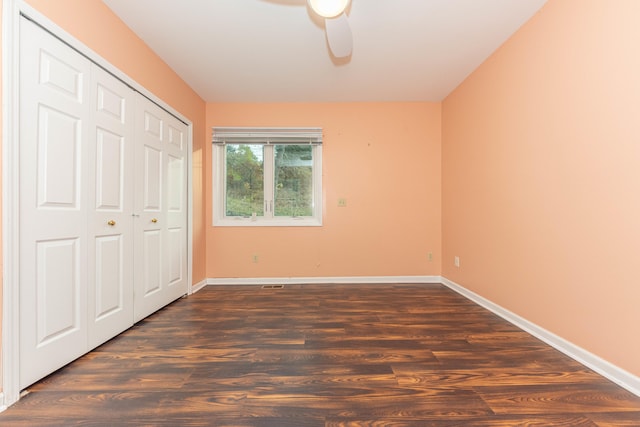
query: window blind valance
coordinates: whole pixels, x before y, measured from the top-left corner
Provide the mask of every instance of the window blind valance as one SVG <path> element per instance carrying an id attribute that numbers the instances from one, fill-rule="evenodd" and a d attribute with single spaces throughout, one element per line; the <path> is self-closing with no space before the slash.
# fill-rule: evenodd
<path id="1" fill-rule="evenodd" d="M 263 144 L 267 145 L 272 144 L 322 144 L 322 128 L 258 128 L 236 127 L 213 127 L 212 144 Z"/>

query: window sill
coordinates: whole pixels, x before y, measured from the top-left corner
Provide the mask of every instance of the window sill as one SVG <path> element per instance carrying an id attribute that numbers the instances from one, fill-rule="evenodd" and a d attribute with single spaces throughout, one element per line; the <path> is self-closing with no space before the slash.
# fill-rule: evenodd
<path id="1" fill-rule="evenodd" d="M 255 218 L 244 218 L 234 217 L 232 218 L 214 219 L 213 226 L 230 227 L 315 227 L 322 226 L 322 221 L 317 218 L 308 217 L 292 218 L 279 218 L 275 219 Z"/>

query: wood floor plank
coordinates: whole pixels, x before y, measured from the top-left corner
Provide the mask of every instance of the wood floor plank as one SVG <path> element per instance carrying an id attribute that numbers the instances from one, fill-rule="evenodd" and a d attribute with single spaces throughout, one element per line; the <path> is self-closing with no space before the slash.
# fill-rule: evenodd
<path id="1" fill-rule="evenodd" d="M 580 413 L 584 414 L 615 411 L 619 413 L 630 412 L 636 413 L 639 409 L 638 404 L 640 399 L 629 392 L 620 388 L 612 383 L 600 383 L 587 389 L 581 384 L 566 384 L 553 387 L 548 385 L 505 386 L 501 387 L 486 386 L 474 387 L 496 414 L 516 414 L 520 413 L 533 414 L 540 414 L 549 413 L 551 407 L 555 413 Z"/>
<path id="2" fill-rule="evenodd" d="M 318 427 L 322 426 L 425 427 L 579 426 L 584 427 L 640 426 L 640 399 L 446 287 L 438 285 L 288 285 L 281 289 L 264 289 L 253 286 L 208 287 L 157 312 L 114 339 L 29 388 L 27 396 L 0 415 L 1 426 L 123 426 Z"/>
<path id="3" fill-rule="evenodd" d="M 583 384 L 587 382 L 596 384 L 600 381 L 604 381 L 599 375 L 587 369 L 560 372 L 551 370 L 547 367 L 542 368 L 534 365 L 530 366 L 525 369 L 516 369 L 506 370 L 502 368 L 464 369 L 457 370 L 437 369 L 425 369 L 421 366 L 413 365 L 394 365 L 393 370 L 397 378 L 398 384 L 409 387 L 423 386 L 430 387 L 434 384 L 445 384 L 458 387 L 479 387 L 489 385 L 497 387 L 533 385 L 557 386 L 563 384 Z"/>
<path id="4" fill-rule="evenodd" d="M 551 426 L 556 427 L 599 427 L 586 417 L 578 416 L 553 416 L 507 417 L 497 416 L 465 418 L 463 417 L 453 419 L 445 417 L 439 417 L 435 419 L 415 418 L 402 417 L 394 418 L 368 419 L 346 418 L 331 418 L 327 420 L 326 427 L 547 427 Z"/>
<path id="5" fill-rule="evenodd" d="M 596 423 L 598 427 L 636 427 L 640 426 L 640 411 L 633 412 L 628 412 L 622 413 L 616 412 L 610 413 L 604 412 L 593 414 L 589 414 L 589 418 Z"/>

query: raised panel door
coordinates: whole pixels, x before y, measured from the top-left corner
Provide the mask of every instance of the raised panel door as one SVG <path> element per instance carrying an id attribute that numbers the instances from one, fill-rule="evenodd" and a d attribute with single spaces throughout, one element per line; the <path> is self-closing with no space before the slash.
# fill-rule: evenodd
<path id="1" fill-rule="evenodd" d="M 136 162 L 140 167 L 136 169 L 136 186 L 135 211 L 137 216 L 134 226 L 134 234 L 137 260 L 134 270 L 135 302 L 135 319 L 139 320 L 174 300 L 187 293 L 186 212 L 186 171 L 184 153 L 186 149 L 186 126 L 157 105 L 138 95 L 136 105 Z"/>
<path id="2" fill-rule="evenodd" d="M 133 199 L 134 115 L 134 93 L 130 88 L 95 65 L 92 69 L 91 104 L 93 118 L 88 146 L 89 156 L 93 163 L 88 184 L 89 225 L 88 266 L 89 272 L 88 293 L 89 346 L 95 347 L 133 325 L 133 221 Z"/>
<path id="3" fill-rule="evenodd" d="M 25 387 L 83 354 L 87 348 L 87 320 L 86 299 L 87 261 L 86 204 L 87 156 L 85 143 L 90 117 L 87 105 L 90 62 L 56 39 L 51 37 L 30 21 L 21 20 L 20 77 L 20 183 L 19 200 L 20 222 L 19 228 L 20 362 L 20 388 Z"/>

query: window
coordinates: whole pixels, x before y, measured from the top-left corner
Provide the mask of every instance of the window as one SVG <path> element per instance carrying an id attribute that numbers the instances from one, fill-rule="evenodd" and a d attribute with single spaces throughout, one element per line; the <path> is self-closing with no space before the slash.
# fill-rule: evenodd
<path id="1" fill-rule="evenodd" d="M 213 161 L 214 173 L 213 222 L 217 226 L 322 226 L 322 169 L 321 165 L 322 147 L 322 130 L 318 128 L 223 128 L 215 127 L 213 131 Z"/>

